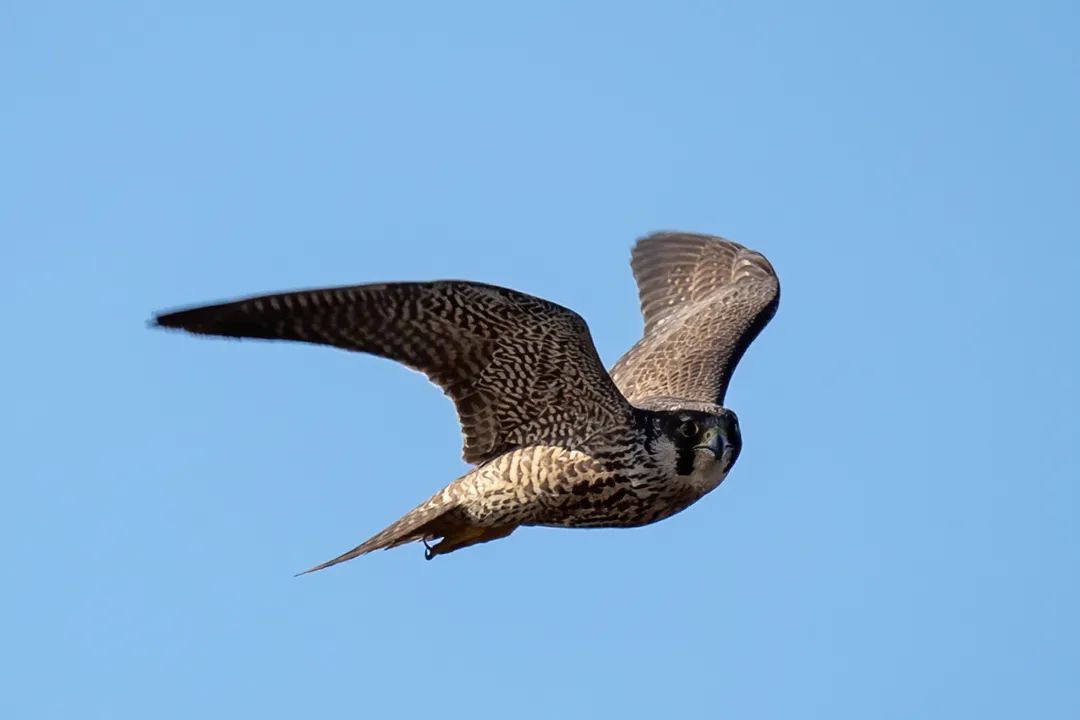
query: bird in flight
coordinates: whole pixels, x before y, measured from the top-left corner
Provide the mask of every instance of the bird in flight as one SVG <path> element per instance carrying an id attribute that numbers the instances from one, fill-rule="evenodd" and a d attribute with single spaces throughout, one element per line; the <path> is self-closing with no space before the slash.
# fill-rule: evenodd
<path id="1" fill-rule="evenodd" d="M 719 237 L 662 231 L 640 239 L 632 249 L 631 264 L 638 287 L 644 326 L 643 336 L 608 372 L 602 365 L 585 322 L 576 312 L 546 300 L 497 286 L 467 281 L 397 282 L 284 292 L 156 315 L 155 325 L 206 335 L 310 342 L 385 357 L 424 373 L 454 401 L 464 437 L 463 458 L 474 467 L 366 542 L 305 572 L 323 569 L 372 551 L 422 541 L 427 559 L 509 535 L 520 526 L 589 527 L 637 527 L 665 519 L 693 504 L 723 481 L 742 449 L 737 416 L 722 404 L 735 365 L 778 308 L 780 282 L 765 256 Z"/>

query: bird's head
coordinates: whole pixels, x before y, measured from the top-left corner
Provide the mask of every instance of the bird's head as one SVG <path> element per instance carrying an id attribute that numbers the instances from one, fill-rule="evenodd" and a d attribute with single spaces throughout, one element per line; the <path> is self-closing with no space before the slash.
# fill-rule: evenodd
<path id="1" fill-rule="evenodd" d="M 733 411 L 722 408 L 711 411 L 682 409 L 658 413 L 653 417 L 660 452 L 666 456 L 666 462 L 671 464 L 674 475 L 682 477 L 705 492 L 712 489 L 722 481 L 735 462 L 741 450 L 742 441 L 737 417 Z"/>

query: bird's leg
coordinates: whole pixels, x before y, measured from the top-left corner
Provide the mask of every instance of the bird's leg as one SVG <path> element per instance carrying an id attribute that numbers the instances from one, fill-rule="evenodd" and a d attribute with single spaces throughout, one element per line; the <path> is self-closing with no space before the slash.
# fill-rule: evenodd
<path id="1" fill-rule="evenodd" d="M 440 542 L 433 546 L 428 546 L 425 539 L 425 558 L 429 560 L 438 555 L 445 554 L 472 545 L 502 538 L 508 536 L 516 529 L 518 525 L 508 525 L 488 527 L 473 525 L 466 525 L 447 534 Z"/>

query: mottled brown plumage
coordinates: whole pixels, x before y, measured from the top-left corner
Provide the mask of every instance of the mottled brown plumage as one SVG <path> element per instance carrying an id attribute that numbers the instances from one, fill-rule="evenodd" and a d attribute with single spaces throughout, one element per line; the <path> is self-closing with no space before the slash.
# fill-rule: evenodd
<path id="1" fill-rule="evenodd" d="M 642 339 L 607 373 L 601 365 L 585 322 L 570 309 L 509 289 L 462 281 L 376 284 L 281 293 L 159 315 L 156 324 L 201 334 L 313 342 L 390 358 L 427 374 L 455 403 L 464 435 L 464 458 L 476 466 L 367 542 L 311 570 L 321 569 L 375 549 L 441 539 L 427 550 L 428 558 L 508 535 L 518 526 L 627 527 L 655 522 L 682 510 L 719 485 L 742 447 L 735 414 L 720 406 L 735 363 L 775 311 L 780 291 L 776 277 L 765 257 L 717 237 L 660 232 L 638 241 L 631 258 L 646 327 Z"/>
<path id="2" fill-rule="evenodd" d="M 612 367 L 611 376 L 630 403 L 661 396 L 721 405 L 734 368 L 751 342 L 775 314 L 779 299 L 779 282 L 772 267 L 765 257 L 736 244 L 703 235 L 680 233 L 656 233 L 638 241 L 632 253 L 631 264 L 638 287 L 645 327 L 642 338 Z"/>

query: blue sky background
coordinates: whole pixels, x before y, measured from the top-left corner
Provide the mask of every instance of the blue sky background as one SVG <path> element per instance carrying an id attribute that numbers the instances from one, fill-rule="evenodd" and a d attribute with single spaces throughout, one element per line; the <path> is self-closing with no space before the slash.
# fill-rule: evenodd
<path id="1" fill-rule="evenodd" d="M 383 717 L 1080 718 L 1080 593 L 1077 388 L 1080 251 L 1080 24 L 1075 3 L 904 3 L 175 3 L 20 3 L 0 12 L 0 262 L 4 299 L 1 540 L 5 580 L 0 598 L 0 715 L 10 718 Z M 575 308 L 589 320 L 601 356 L 611 364 L 641 331 L 627 255 L 634 237 L 667 227 L 720 233 L 767 253 L 783 279 L 782 308 L 737 371 L 727 400 L 742 418 L 745 452 L 726 484 L 687 513 L 635 531 L 520 530 L 512 538 L 426 563 L 418 546 L 376 554 L 310 577 L 292 575 L 365 539 L 463 470 L 452 406 L 423 379 L 389 362 L 317 347 L 204 340 L 146 329 L 152 311 L 262 291 L 393 279 L 468 278 L 517 287 Z"/>

